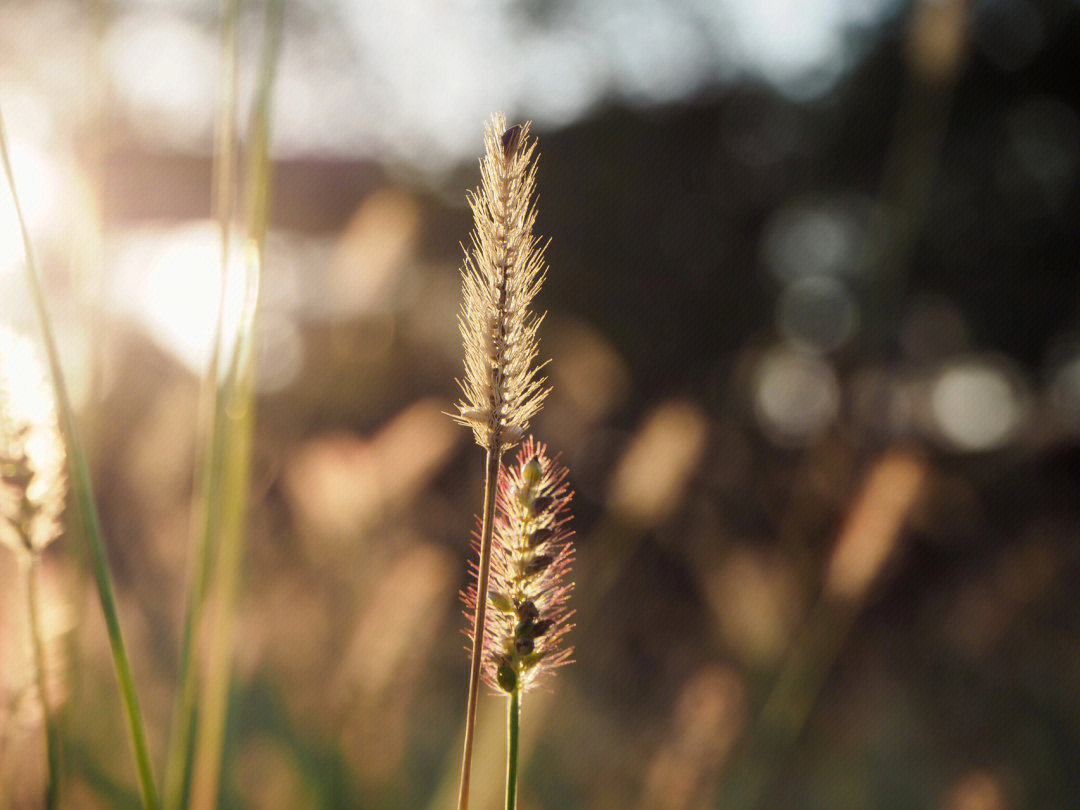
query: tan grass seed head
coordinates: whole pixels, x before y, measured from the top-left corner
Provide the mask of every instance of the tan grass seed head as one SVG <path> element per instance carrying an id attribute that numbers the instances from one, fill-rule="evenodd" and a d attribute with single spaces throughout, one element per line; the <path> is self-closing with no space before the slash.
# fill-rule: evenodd
<path id="1" fill-rule="evenodd" d="M 65 501 L 64 452 L 51 390 L 43 368 L 30 342 L 7 329 L 0 329 L 0 543 L 7 545 L 17 553 L 39 552 L 60 534 L 60 517 Z"/>
<path id="2" fill-rule="evenodd" d="M 478 445 L 498 453 L 520 441 L 548 392 L 536 361 L 538 350 L 537 330 L 541 321 L 529 308 L 545 277 L 544 247 L 533 233 L 535 218 L 535 141 L 528 141 L 529 123 L 507 128 L 503 114 L 494 114 L 486 126 L 479 188 L 467 197 L 475 222 L 461 272 L 463 299 L 458 321 L 465 351 L 465 378 L 458 381 L 463 393 L 455 420 L 472 429 Z"/>

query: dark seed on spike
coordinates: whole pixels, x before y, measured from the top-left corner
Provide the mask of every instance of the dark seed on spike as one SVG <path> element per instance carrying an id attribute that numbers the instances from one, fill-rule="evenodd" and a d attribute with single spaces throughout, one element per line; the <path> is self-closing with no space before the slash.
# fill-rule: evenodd
<path id="1" fill-rule="evenodd" d="M 550 555 L 542 554 L 534 557 L 525 564 L 523 572 L 526 576 L 533 576 L 542 572 L 552 563 L 554 558 Z"/>
<path id="2" fill-rule="evenodd" d="M 516 651 L 519 656 L 525 656 L 534 651 L 534 640 L 526 638 L 516 640 L 515 645 Z"/>
<path id="3" fill-rule="evenodd" d="M 548 511 L 554 503 L 554 498 L 550 496 L 540 496 L 535 499 L 532 510 L 533 514 L 542 514 Z"/>
<path id="4" fill-rule="evenodd" d="M 514 125 L 505 131 L 501 138 L 505 159 L 510 159 L 516 151 L 520 143 L 522 129 L 521 125 Z"/>
<path id="5" fill-rule="evenodd" d="M 528 537 L 528 544 L 532 547 L 538 546 L 552 538 L 554 534 L 554 530 L 548 527 L 538 529 L 530 535 Z"/>
<path id="6" fill-rule="evenodd" d="M 521 622 L 528 622 L 535 621 L 539 615 L 538 609 L 533 601 L 529 600 L 524 600 L 517 608 L 517 614 Z"/>
<path id="7" fill-rule="evenodd" d="M 515 629 L 515 637 L 518 639 L 524 639 L 535 640 L 549 631 L 552 627 L 554 623 L 550 618 L 538 621 L 524 621 L 519 623 Z"/>

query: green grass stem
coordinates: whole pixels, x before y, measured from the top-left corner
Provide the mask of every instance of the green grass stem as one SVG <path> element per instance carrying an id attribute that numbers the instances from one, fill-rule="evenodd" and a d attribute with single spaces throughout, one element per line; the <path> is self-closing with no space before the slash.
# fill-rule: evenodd
<path id="1" fill-rule="evenodd" d="M 16 189 L 2 114 L 0 114 L 0 153 L 24 244 L 28 280 L 32 299 L 46 349 L 62 432 L 71 472 L 72 488 L 79 516 L 90 548 L 93 574 L 102 608 L 135 762 L 142 800 L 146 810 L 159 810 L 160 803 L 152 769 L 143 715 L 140 708 L 131 667 L 122 634 L 103 536 L 92 489 L 88 466 L 79 436 L 63 376 L 58 350 L 29 233 Z"/>
<path id="2" fill-rule="evenodd" d="M 219 307 L 210 361 L 202 385 L 199 425 L 204 449 L 192 522 L 192 534 L 195 551 L 192 556 L 179 662 L 179 686 L 176 693 L 166 763 L 165 786 L 165 810 L 182 810 L 188 803 L 191 786 L 199 675 L 194 665 L 193 647 L 197 628 L 205 606 L 207 585 L 213 562 L 214 537 L 221 519 L 223 464 L 226 441 L 224 402 L 224 391 L 220 384 L 228 268 L 226 259 L 232 252 L 231 239 L 236 208 L 237 56 L 237 1 L 231 0 L 225 9 L 222 30 L 222 80 L 214 148 L 214 208 L 219 224 L 222 249 L 222 268 Z"/>
<path id="3" fill-rule="evenodd" d="M 458 810 L 467 810 L 469 802 L 472 754 L 474 739 L 476 708 L 478 698 L 487 597 L 497 484 L 501 455 L 500 451 L 488 449 L 486 453 L 485 476 L 480 552 L 478 567 L 477 594 L 466 713 L 466 722 L 458 800 Z"/>
<path id="4" fill-rule="evenodd" d="M 203 550 L 202 559 L 213 558 L 213 570 L 207 573 L 209 609 L 213 611 L 205 670 L 204 688 L 197 701 L 190 806 L 201 810 L 217 807 L 224 761 L 224 744 L 232 671 L 236 604 L 239 592 L 249 506 L 250 473 L 255 414 L 255 321 L 271 190 L 271 175 L 268 150 L 271 94 L 282 43 L 284 12 L 282 0 L 272 0 L 266 11 L 267 37 L 249 129 L 248 146 L 242 171 L 237 244 L 229 234 L 236 196 L 228 185 L 231 170 L 223 166 L 218 185 L 219 205 L 230 210 L 228 220 L 222 215 L 224 273 L 243 272 L 243 304 L 233 335 L 218 335 L 232 347 L 217 394 L 211 462 L 209 475 L 219 475 L 220 486 L 213 490 L 217 502 L 211 501 L 207 538 L 212 530 L 216 551 Z M 230 124 L 218 131 L 231 132 Z"/>
<path id="5" fill-rule="evenodd" d="M 521 688 L 519 687 L 512 692 L 508 701 L 507 736 L 507 770 L 506 793 L 506 810 L 516 810 L 519 751 L 520 725 L 520 710 Z"/>

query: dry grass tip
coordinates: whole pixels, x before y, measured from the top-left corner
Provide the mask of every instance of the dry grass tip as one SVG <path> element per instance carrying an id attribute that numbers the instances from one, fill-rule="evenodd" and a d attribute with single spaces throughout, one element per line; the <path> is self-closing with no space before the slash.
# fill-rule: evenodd
<path id="1" fill-rule="evenodd" d="M 39 552 L 60 534 L 60 517 L 65 501 L 64 451 L 51 391 L 44 371 L 29 341 L 4 328 L 0 330 L 0 543 L 8 546 L 17 554 Z"/>
<path id="2" fill-rule="evenodd" d="M 537 331 L 541 319 L 528 310 L 545 277 L 544 248 L 533 233 L 536 210 L 533 200 L 535 183 L 535 143 L 528 140 L 529 123 L 506 128 L 505 117 L 495 113 L 485 128 L 485 155 L 480 159 L 481 186 L 467 198 L 475 221 L 462 269 L 463 301 L 458 320 L 465 350 L 465 379 L 458 382 L 465 397 L 458 403 L 457 422 L 472 428 L 478 445 L 497 453 L 516 444 L 524 435 L 531 417 L 539 410 L 547 392 L 535 362 L 538 350 Z"/>

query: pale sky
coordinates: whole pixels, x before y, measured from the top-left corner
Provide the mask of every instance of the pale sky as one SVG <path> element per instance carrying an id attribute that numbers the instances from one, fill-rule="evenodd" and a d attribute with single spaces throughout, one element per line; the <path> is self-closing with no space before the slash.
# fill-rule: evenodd
<path id="1" fill-rule="evenodd" d="M 797 99 L 823 94 L 852 66 L 879 24 L 898 10 L 896 0 L 566 0 L 551 3 L 457 2 L 450 0 L 335 0 L 306 7 L 290 4 L 275 96 L 274 143 L 278 155 L 317 154 L 388 159 L 435 172 L 472 156 L 482 123 L 494 109 L 533 120 L 544 129 L 569 124 L 607 101 L 648 106 L 678 101 L 703 89 L 748 76 Z M 209 143 L 219 53 L 213 2 L 126 2 L 106 33 L 106 63 L 118 99 L 144 137 L 178 146 Z M 249 46 L 240 80 L 250 88 L 259 21 L 247 20 L 242 28 Z"/>

